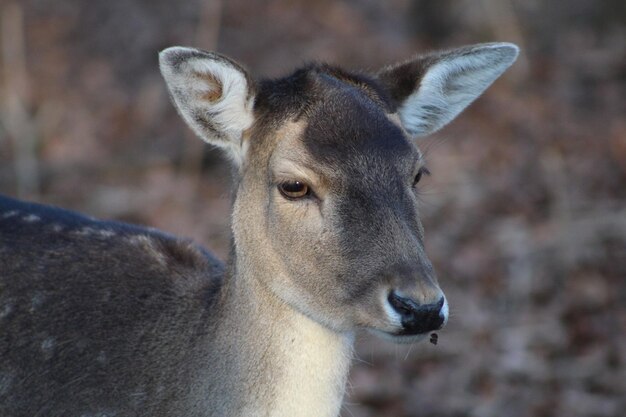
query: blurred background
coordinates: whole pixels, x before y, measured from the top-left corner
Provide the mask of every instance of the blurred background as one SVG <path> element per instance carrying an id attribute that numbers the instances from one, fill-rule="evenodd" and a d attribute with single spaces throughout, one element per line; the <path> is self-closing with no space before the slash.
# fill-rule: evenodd
<path id="1" fill-rule="evenodd" d="M 242 62 L 257 76 L 279 76 L 310 60 L 324 60 L 355 69 L 376 69 L 425 50 L 498 40 L 516 42 L 523 50 L 519 61 L 455 122 L 422 143 L 433 175 L 423 181 L 422 198 L 428 250 L 453 309 L 450 324 L 439 336 L 439 345 L 396 346 L 367 335 L 359 336 L 343 417 L 398 417 L 437 416 L 524 417 L 625 416 L 626 407 L 626 3 L 622 0 L 472 0 L 341 0 L 267 0 L 252 2 L 241 0 L 129 0 L 107 1 L 1 0 L 0 5 L 0 192 L 66 207 L 100 217 L 146 224 L 198 240 L 224 258 L 228 248 L 229 172 L 218 152 L 201 143 L 174 113 L 157 69 L 157 51 L 170 45 L 187 45 L 220 51 Z"/>

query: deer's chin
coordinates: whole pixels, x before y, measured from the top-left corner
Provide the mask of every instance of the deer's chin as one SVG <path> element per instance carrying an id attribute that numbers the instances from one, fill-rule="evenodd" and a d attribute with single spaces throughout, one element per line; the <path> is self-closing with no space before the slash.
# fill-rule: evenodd
<path id="1" fill-rule="evenodd" d="M 429 336 L 430 332 L 417 334 L 401 334 L 402 329 L 398 329 L 397 333 L 371 328 L 367 331 L 383 339 L 394 343 L 401 344 L 410 344 L 419 342 L 425 340 Z"/>

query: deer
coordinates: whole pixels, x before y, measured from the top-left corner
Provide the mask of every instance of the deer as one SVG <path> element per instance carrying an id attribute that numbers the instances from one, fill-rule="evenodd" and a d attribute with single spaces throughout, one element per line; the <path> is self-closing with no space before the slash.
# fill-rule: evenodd
<path id="1" fill-rule="evenodd" d="M 351 71 L 327 64 L 312 63 L 276 79 L 253 78 L 243 66 L 222 54 L 186 47 L 170 47 L 159 53 L 159 66 L 175 108 L 190 128 L 204 141 L 223 150 L 233 165 L 230 259 L 224 264 L 199 244 L 155 229 L 93 218 L 57 207 L 0 197 L 0 416 L 72 416 L 81 417 L 336 416 L 340 413 L 357 331 L 368 331 L 396 343 L 416 343 L 446 325 L 450 310 L 424 246 L 424 234 L 416 191 L 421 178 L 428 172 L 417 142 L 452 121 L 515 61 L 519 49 L 511 43 L 487 43 L 422 54 L 372 73 Z"/>

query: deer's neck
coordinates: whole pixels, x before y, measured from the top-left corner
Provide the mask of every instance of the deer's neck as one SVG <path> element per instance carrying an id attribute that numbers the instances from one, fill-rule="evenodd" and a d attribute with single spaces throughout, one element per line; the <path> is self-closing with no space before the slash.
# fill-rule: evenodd
<path id="1" fill-rule="evenodd" d="M 284 328 L 275 334 L 281 345 L 275 352 L 275 363 L 271 366 L 280 367 L 280 372 L 277 377 L 272 398 L 272 416 L 338 416 L 343 396 L 352 353 L 352 337 L 348 335 L 339 335 L 300 314 L 296 314 L 284 322 Z"/>
<path id="2" fill-rule="evenodd" d="M 352 354 L 353 338 L 352 334 L 338 333 L 323 326 L 295 310 L 271 293 L 252 277 L 234 276 L 227 280 L 223 302 L 224 320 L 219 332 L 222 338 L 231 340 L 225 345 L 231 350 L 224 356 L 231 358 L 225 371 L 238 385 L 235 390 L 239 398 L 232 398 L 234 408 L 238 410 L 237 415 L 256 416 L 298 416 L 336 417 L 339 413 Z"/>

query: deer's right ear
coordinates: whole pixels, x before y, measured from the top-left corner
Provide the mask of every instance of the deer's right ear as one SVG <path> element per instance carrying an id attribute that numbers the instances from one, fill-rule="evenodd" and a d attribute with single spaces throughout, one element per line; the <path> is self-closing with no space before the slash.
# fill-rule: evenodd
<path id="1" fill-rule="evenodd" d="M 244 157 L 243 132 L 253 124 L 254 86 L 246 71 L 237 63 L 219 54 L 186 47 L 172 47 L 166 49 L 159 54 L 160 69 L 177 110 L 190 127 L 205 141 L 226 150 L 237 163 L 241 163 Z"/>

